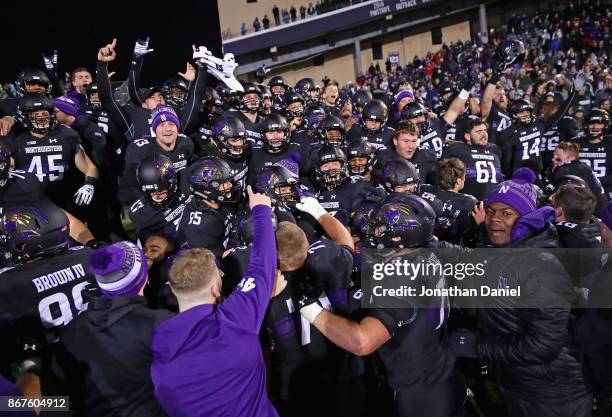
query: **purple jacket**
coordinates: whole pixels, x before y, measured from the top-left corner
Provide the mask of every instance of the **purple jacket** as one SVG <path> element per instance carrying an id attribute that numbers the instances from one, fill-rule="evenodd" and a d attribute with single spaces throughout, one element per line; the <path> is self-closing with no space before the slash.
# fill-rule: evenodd
<path id="1" fill-rule="evenodd" d="M 155 328 L 152 341 L 153 361 L 151 371 L 156 396 L 169 417 L 225 416 L 258 417 L 278 416 L 266 394 L 266 374 L 259 337 L 259 332 L 271 295 L 276 269 L 276 242 L 271 220 L 271 208 L 259 205 L 253 208 L 254 240 L 249 265 L 239 285 L 223 303 L 218 305 L 201 305 L 182 312 Z"/>
<path id="2" fill-rule="evenodd" d="M 73 100 L 77 104 L 79 108 L 83 107 L 87 105 L 87 98 L 84 94 L 80 94 L 73 88 L 66 93 L 66 96 Z"/>

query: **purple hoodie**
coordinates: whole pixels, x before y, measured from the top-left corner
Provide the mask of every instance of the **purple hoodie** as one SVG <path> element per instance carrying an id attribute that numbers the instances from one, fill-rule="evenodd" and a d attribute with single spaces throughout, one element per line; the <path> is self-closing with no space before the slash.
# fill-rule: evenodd
<path id="1" fill-rule="evenodd" d="M 276 263 L 276 242 L 271 220 L 271 208 L 261 205 L 253 207 L 254 240 L 248 268 L 240 284 L 221 305 L 201 305 L 182 312 L 158 326 L 154 331 L 152 342 L 153 361 L 151 371 L 156 396 L 169 417 L 205 417 L 223 416 L 260 417 L 279 416 L 266 395 L 266 372 L 259 337 L 259 332 L 269 301 L 275 277 Z"/>

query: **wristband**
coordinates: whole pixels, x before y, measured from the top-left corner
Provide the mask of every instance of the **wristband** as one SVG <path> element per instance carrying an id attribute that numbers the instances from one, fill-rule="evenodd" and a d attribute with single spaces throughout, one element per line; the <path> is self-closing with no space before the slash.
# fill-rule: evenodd
<path id="1" fill-rule="evenodd" d="M 97 178 L 89 176 L 86 176 L 84 184 L 94 185 L 95 186 L 97 184 L 98 180 Z"/>
<path id="2" fill-rule="evenodd" d="M 468 100 L 470 95 L 470 92 L 464 89 L 462 89 L 458 96 L 460 99 L 464 100 Z"/>
<path id="3" fill-rule="evenodd" d="M 316 318 L 323 310 L 323 309 L 318 303 L 314 303 L 300 309 L 300 314 L 311 324 L 313 323 Z"/>

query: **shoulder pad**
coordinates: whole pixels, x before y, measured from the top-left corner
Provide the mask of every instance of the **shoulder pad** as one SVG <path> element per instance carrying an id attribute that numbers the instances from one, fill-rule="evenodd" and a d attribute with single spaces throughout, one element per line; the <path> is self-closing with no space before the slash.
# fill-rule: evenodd
<path id="1" fill-rule="evenodd" d="M 25 179 L 26 173 L 26 171 L 18 170 L 10 170 L 9 173 L 9 177 L 12 178 L 16 178 Z"/>
<path id="2" fill-rule="evenodd" d="M 76 134 L 76 131 L 71 127 L 64 124 L 57 123 L 56 128 L 58 130 L 62 130 L 67 133 L 71 133 Z"/>
<path id="3" fill-rule="evenodd" d="M 148 138 L 139 138 L 141 139 L 136 139 L 132 142 L 135 146 L 140 147 L 150 144 L 150 139 Z"/>
<path id="4" fill-rule="evenodd" d="M 320 249 L 323 248 L 327 247 L 327 246 L 326 242 L 322 240 L 317 240 L 319 241 L 316 241 L 309 246 L 308 252 L 311 254 Z"/>
<path id="5" fill-rule="evenodd" d="M 572 229 L 577 228 L 578 224 L 571 222 L 565 221 L 561 221 L 557 223 L 557 227 L 558 226 L 564 227 Z"/>
<path id="6" fill-rule="evenodd" d="M 80 251 L 86 249 L 88 249 L 84 246 L 73 246 L 75 247 L 71 247 L 67 250 L 72 251 Z"/>
<path id="7" fill-rule="evenodd" d="M 144 208 L 144 201 L 143 203 L 142 199 L 137 199 L 130 207 L 130 212 L 135 213 L 139 211 L 143 206 Z"/>

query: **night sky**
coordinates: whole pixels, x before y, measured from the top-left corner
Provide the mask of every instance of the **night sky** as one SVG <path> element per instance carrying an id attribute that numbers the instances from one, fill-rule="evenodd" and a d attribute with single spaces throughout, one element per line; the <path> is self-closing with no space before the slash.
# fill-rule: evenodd
<path id="1" fill-rule="evenodd" d="M 20 70 L 27 66 L 43 67 L 41 53 L 59 49 L 59 67 L 61 72 L 69 72 L 77 66 L 84 66 L 94 73 L 98 49 L 111 41 L 113 37 L 117 38 L 117 59 L 109 69 L 117 71 L 113 81 L 127 78 L 130 57 L 136 39 L 151 36 L 150 46 L 155 52 L 146 58 L 143 69 L 143 86 L 161 82 L 179 71 L 184 72 L 185 64 L 191 55 L 191 43 L 204 45 L 219 57 L 221 44 L 216 0 L 144 1 L 139 0 L 79 1 L 70 0 L 59 2 L 20 2 L 0 0 L 0 82 L 13 81 Z"/>

